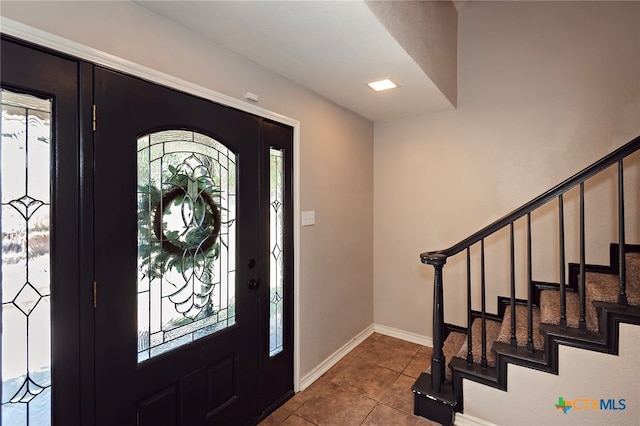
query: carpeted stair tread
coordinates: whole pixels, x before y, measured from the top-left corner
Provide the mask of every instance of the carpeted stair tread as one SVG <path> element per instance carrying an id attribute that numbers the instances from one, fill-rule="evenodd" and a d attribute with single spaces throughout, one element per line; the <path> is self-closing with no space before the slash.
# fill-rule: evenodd
<path id="1" fill-rule="evenodd" d="M 541 323 L 556 325 L 560 325 L 560 292 L 556 290 L 543 290 L 540 294 L 541 318 Z M 566 292 L 566 310 L 567 326 L 571 328 L 578 328 L 579 324 L 579 293 L 575 292 Z M 585 314 L 585 318 L 588 331 L 598 332 L 598 324 L 597 313 L 593 304 L 587 303 Z"/>
<path id="2" fill-rule="evenodd" d="M 585 318 L 588 331 L 598 331 L 598 321 L 597 312 L 592 302 L 597 301 L 616 303 L 618 298 L 619 284 L 619 276 L 615 275 L 591 272 L 587 272 L 585 281 L 586 293 L 586 305 Z M 629 304 L 633 306 L 640 306 L 640 253 L 626 253 L 626 291 Z M 560 318 L 560 295 L 558 290 L 545 290 L 540 293 L 541 323 L 558 325 Z M 579 324 L 579 292 L 566 292 L 566 308 L 567 326 L 577 328 Z"/>
<path id="3" fill-rule="evenodd" d="M 443 347 L 443 351 L 447 359 L 449 360 L 458 353 L 460 348 L 466 340 L 466 334 L 458 332 L 450 332 L 447 338 L 444 343 Z"/>
<path id="4" fill-rule="evenodd" d="M 466 340 L 466 334 L 461 333 L 459 332 L 451 331 L 445 340 L 443 347 L 443 351 L 447 364 L 451 359 L 452 357 L 456 355 L 458 351 L 461 346 Z M 451 380 L 451 370 L 447 367 L 445 370 L 445 376 L 447 380 Z M 430 364 L 426 371 L 427 373 L 431 373 L 431 367 Z"/>
<path id="5" fill-rule="evenodd" d="M 590 272 L 586 274 L 587 299 L 589 302 L 598 301 L 612 303 L 616 303 L 618 299 L 619 285 L 619 279 L 618 275 L 614 275 Z M 640 306 L 640 253 L 626 253 L 626 291 L 628 303 L 633 306 Z"/>
<path id="6" fill-rule="evenodd" d="M 516 305 L 516 338 L 518 346 L 527 346 L 528 333 L 527 320 L 527 306 L 523 305 Z M 539 330 L 540 318 L 540 309 L 536 307 L 532 308 L 533 319 L 532 317 L 533 329 L 532 336 L 535 350 L 540 350 L 544 349 L 544 340 Z M 509 344 L 511 340 L 511 306 L 509 305 L 506 307 L 499 335 L 496 341 Z"/>
<path id="7" fill-rule="evenodd" d="M 488 366 L 495 367 L 495 356 L 491 350 L 493 342 L 496 341 L 500 333 L 501 323 L 493 320 L 487 319 L 486 322 L 486 336 L 487 348 L 486 353 Z M 482 322 L 481 318 L 476 318 L 472 325 L 472 345 L 473 359 L 474 363 L 481 364 L 482 350 L 482 337 L 481 333 L 482 329 Z M 461 358 L 466 359 L 467 355 L 467 340 L 466 337 L 456 356 Z"/>

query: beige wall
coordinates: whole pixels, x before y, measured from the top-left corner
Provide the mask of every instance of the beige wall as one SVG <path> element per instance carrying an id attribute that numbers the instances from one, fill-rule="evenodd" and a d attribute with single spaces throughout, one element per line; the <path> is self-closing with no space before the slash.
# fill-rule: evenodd
<path id="1" fill-rule="evenodd" d="M 375 323 L 431 337 L 433 268 L 419 264 L 419 252 L 447 248 L 540 194 L 640 134 L 640 2 L 470 2 L 458 13 L 458 110 L 375 123 L 374 196 L 374 315 Z M 588 263 L 605 263 L 608 242 L 616 241 L 613 215 L 598 207 L 611 200 L 603 195 L 605 189 L 615 187 L 614 175 L 587 184 L 587 204 L 595 210 L 587 219 L 588 237 L 603 241 L 587 253 Z M 534 230 L 551 226 L 549 237 L 534 237 L 534 279 L 555 281 L 557 243 L 555 219 L 557 205 L 533 214 Z M 463 259 L 452 259 L 445 267 L 445 321 L 466 325 Z M 508 241 L 503 235 L 487 240 L 488 308 L 495 307 L 497 294 L 506 294 L 508 270 L 504 262 L 495 262 L 492 253 L 508 254 Z M 625 175 L 628 182 L 640 182 L 640 155 L 635 155 Z M 639 217 L 638 187 L 629 190 L 628 217 Z M 627 242 L 640 243 L 638 222 L 628 223 Z M 575 218 L 576 200 L 575 190 L 567 200 L 566 215 Z M 567 244 L 570 261 L 577 261 L 577 246 L 574 239 Z M 520 222 L 516 236 L 518 249 L 522 249 L 525 239 Z M 474 292 L 474 307 L 479 309 L 479 292 Z M 568 221 L 567 230 L 576 230 L 575 222 Z M 520 284 L 525 271 L 522 267 L 517 273 Z M 518 297 L 526 295 L 521 283 Z M 476 281 L 479 268 L 474 260 Z"/>
<path id="2" fill-rule="evenodd" d="M 259 106 L 297 120 L 301 123 L 300 144 L 300 204 L 302 210 L 316 210 L 316 226 L 301 228 L 298 258 L 300 267 L 300 375 L 305 375 L 373 322 L 372 234 L 373 222 L 372 209 L 373 123 L 330 102 L 255 64 L 135 4 L 127 2 L 3 2 L 1 12 L 3 16 L 133 62 L 171 75 L 239 99 L 249 90 L 260 95 Z"/>

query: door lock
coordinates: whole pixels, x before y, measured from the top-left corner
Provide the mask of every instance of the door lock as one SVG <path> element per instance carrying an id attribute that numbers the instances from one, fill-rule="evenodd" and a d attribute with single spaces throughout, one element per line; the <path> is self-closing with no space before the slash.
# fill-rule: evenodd
<path id="1" fill-rule="evenodd" d="M 254 290 L 258 288 L 259 286 L 259 281 L 255 279 L 251 279 L 248 284 L 248 288 L 252 290 Z"/>

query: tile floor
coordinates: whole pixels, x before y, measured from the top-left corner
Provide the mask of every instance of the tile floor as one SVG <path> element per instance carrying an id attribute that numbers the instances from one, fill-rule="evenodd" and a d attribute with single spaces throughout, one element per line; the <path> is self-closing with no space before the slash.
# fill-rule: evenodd
<path id="1" fill-rule="evenodd" d="M 439 424 L 413 415 L 413 397 L 411 387 L 418 376 L 430 364 L 431 348 L 408 342 L 381 334 L 374 333 L 304 391 L 300 392 L 260 423 L 260 426 L 323 425 L 349 426 L 354 425 L 381 425 L 388 426 L 411 425 L 434 426 Z"/>

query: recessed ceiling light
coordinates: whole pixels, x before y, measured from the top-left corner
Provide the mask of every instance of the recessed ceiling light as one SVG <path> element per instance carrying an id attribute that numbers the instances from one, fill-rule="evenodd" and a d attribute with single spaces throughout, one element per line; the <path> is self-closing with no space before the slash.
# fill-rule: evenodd
<path id="1" fill-rule="evenodd" d="M 398 87 L 396 86 L 398 85 L 389 79 L 384 79 L 382 80 L 376 81 L 368 83 L 367 84 L 369 87 L 376 91 L 381 91 L 390 89 Z"/>

